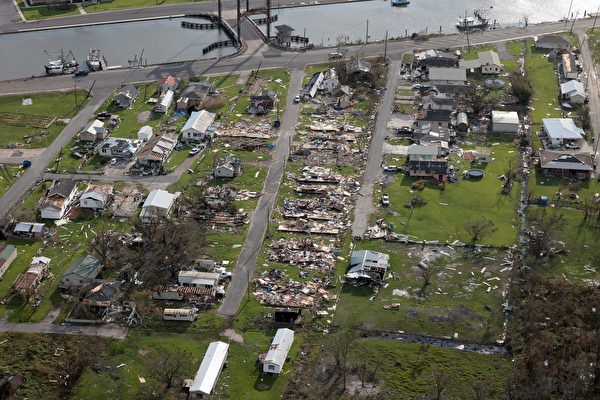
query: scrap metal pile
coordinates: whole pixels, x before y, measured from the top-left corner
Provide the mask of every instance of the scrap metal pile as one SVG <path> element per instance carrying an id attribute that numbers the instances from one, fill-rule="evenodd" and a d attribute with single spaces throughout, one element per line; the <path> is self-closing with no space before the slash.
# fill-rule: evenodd
<path id="1" fill-rule="evenodd" d="M 316 279 L 312 281 L 300 282 L 284 279 L 286 276 L 284 272 L 273 268 L 271 271 L 262 273 L 260 278 L 255 279 L 256 290 L 254 294 L 262 305 L 268 306 L 283 307 L 311 308 L 318 304 L 319 299 L 332 300 L 337 296 L 331 294 L 323 287 L 325 286 L 320 280 Z"/>
<path id="2" fill-rule="evenodd" d="M 268 261 L 272 262 L 283 263 L 297 266 L 304 269 L 318 270 L 324 272 L 334 271 L 336 261 L 333 252 L 333 246 L 324 245 L 314 240 L 308 238 L 299 240 L 290 240 L 285 238 L 281 238 L 269 245 Z"/>

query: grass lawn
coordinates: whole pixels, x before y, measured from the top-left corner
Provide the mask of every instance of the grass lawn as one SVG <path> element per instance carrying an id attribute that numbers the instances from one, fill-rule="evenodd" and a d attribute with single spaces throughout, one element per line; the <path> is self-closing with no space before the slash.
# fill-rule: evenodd
<path id="1" fill-rule="evenodd" d="M 427 247 L 424 251 L 420 245 L 407 245 L 375 241 L 361 241 L 355 243 L 357 248 L 389 253 L 391 267 L 387 274 L 394 273 L 397 279 L 387 279 L 383 287 L 375 294 L 372 288 L 360 287 L 344 284 L 336 311 L 335 322 L 342 329 L 360 329 L 370 331 L 384 331 L 395 332 L 401 330 L 409 333 L 440 337 L 451 337 L 458 332 L 458 340 L 487 343 L 493 342 L 500 338 L 504 318 L 501 309 L 502 298 L 501 292 L 508 277 L 508 271 L 499 272 L 504 267 L 499 267 L 500 251 L 493 250 L 486 252 L 485 256 L 491 257 L 494 261 L 479 257 L 473 258 L 469 251 L 454 252 L 446 248 L 437 248 Z M 423 282 L 417 264 L 425 258 L 428 264 L 438 267 L 423 297 L 417 296 Z M 400 303 L 399 310 L 384 310 L 382 306 Z M 484 281 L 488 282 L 493 288 L 488 292 Z M 485 310 L 484 305 L 492 306 L 491 312 Z M 347 262 L 340 262 L 340 266 L 347 267 Z M 343 275 L 345 268 L 340 268 L 338 272 Z"/>
<path id="2" fill-rule="evenodd" d="M 557 118 L 561 117 L 560 105 L 558 101 L 559 90 L 554 67 L 554 61 L 542 57 L 547 51 L 536 50 L 532 45 L 532 41 L 528 39 L 527 47 L 526 71 L 534 90 L 532 107 L 530 111 L 530 118 L 534 124 L 541 124 L 543 118 Z"/>
<path id="3" fill-rule="evenodd" d="M 394 224 L 396 233 L 416 236 L 420 240 L 436 240 L 452 242 L 457 239 L 467 243 L 471 239 L 466 235 L 465 225 L 469 219 L 473 221 L 483 218 L 491 219 L 497 228 L 496 232 L 483 239 L 483 244 L 504 245 L 511 246 L 516 240 L 517 225 L 515 209 L 518 201 L 518 185 L 514 186 L 511 197 L 500 194 L 502 182 L 495 178 L 503 173 L 509 159 L 516 156 L 515 146 L 512 138 L 500 135 L 487 135 L 483 143 L 487 147 L 491 147 L 493 161 L 488 164 L 474 164 L 473 168 L 484 169 L 485 175 L 481 180 L 469 180 L 458 177 L 455 183 L 447 183 L 443 194 L 440 188 L 429 183 L 421 193 L 410 186 L 419 179 L 400 174 L 395 175 L 395 182 L 387 182 L 387 188 L 376 187 L 374 201 L 379 205 L 382 192 L 390 195 L 390 207 L 381 208 L 376 218 L 383 218 Z M 413 210 L 412 217 L 410 210 L 404 207 L 418 193 L 428 202 L 425 206 Z M 470 163 L 452 154 L 449 163 L 460 169 L 459 175 L 464 170 L 470 168 Z"/>
<path id="4" fill-rule="evenodd" d="M 0 164 L 0 196 L 2 196 L 12 185 L 16 180 L 20 177 L 22 170 L 20 165 Z"/>
<path id="5" fill-rule="evenodd" d="M 99 4 L 94 4 L 85 6 L 85 12 L 92 12 L 123 9 L 130 8 L 135 8 L 148 7 L 172 4 L 176 4 L 181 3 L 203 1 L 201 0 L 110 0 L 106 1 L 101 0 Z"/>
<path id="6" fill-rule="evenodd" d="M 71 91 L 34 94 L 0 96 L 0 146 L 5 147 L 11 142 L 22 143 L 24 148 L 36 148 L 48 146 L 58 135 L 66 125 L 64 121 L 54 120 L 73 118 L 90 99 L 84 99 L 87 91 L 78 89 L 77 92 Z M 22 99 L 32 99 L 32 105 L 22 105 Z M 75 103 L 75 94 L 77 94 L 77 107 Z"/>
<path id="7" fill-rule="evenodd" d="M 509 52 L 514 58 L 514 60 L 500 60 L 504 65 L 504 71 L 507 73 L 516 72 L 520 72 L 520 68 L 517 59 L 522 56 L 523 52 L 523 41 L 512 41 L 514 42 L 509 42 L 505 44 Z"/>
<path id="8" fill-rule="evenodd" d="M 553 277 L 563 275 L 569 280 L 583 281 L 590 284 L 596 284 L 598 277 L 598 265 L 600 265 L 600 249 L 597 244 L 600 237 L 600 230 L 594 226 L 598 225 L 593 217 L 590 221 L 584 221 L 584 214 L 581 210 L 546 208 L 547 214 L 562 214 L 566 222 L 565 226 L 557 232 L 556 238 L 565 244 L 558 243 L 556 247 L 568 250 L 567 254 L 558 255 L 552 259 L 548 258 L 542 259 L 543 263 L 536 271 Z M 538 208 L 528 208 L 528 216 L 535 212 Z"/>
<path id="9" fill-rule="evenodd" d="M 592 54 L 594 64 L 600 64 L 600 28 L 597 28 L 592 31 L 592 29 L 588 29 L 586 33 L 588 37 L 588 45 Z"/>
<path id="10" fill-rule="evenodd" d="M 495 355 L 486 355 L 431 346 L 425 347 L 415 343 L 403 343 L 395 340 L 375 339 L 359 339 L 353 348 L 350 356 L 351 362 L 359 363 L 363 360 L 368 360 L 372 368 L 375 364 L 380 366 L 377 374 L 380 380 L 380 390 L 375 398 L 382 399 L 400 399 L 425 398 L 435 392 L 435 387 L 431 376 L 432 372 L 444 372 L 451 376 L 450 382 L 446 387 L 443 398 L 456 399 L 462 399 L 473 398 L 473 384 L 483 384 L 490 399 L 502 398 L 506 377 L 510 374 L 511 364 L 510 359 Z"/>
<path id="11" fill-rule="evenodd" d="M 24 16 L 28 20 L 36 20 L 48 18 L 67 16 L 72 15 L 76 15 L 80 14 L 80 13 L 76 5 L 72 4 L 67 4 L 67 9 L 59 9 L 55 6 L 45 6 L 25 7 L 24 1 L 19 1 L 18 4 Z"/>
<path id="12" fill-rule="evenodd" d="M 484 45 L 480 46 L 475 46 L 471 47 L 470 51 L 466 48 L 461 49 L 462 55 L 463 60 L 470 60 L 477 59 L 478 57 L 478 53 L 489 50 L 497 51 L 497 49 L 495 45 Z"/>
<path id="13" fill-rule="evenodd" d="M 238 78 L 240 74 L 229 74 L 231 75 L 214 76 L 209 78 L 210 83 L 216 87 L 217 88 L 225 88 L 233 85 Z"/>

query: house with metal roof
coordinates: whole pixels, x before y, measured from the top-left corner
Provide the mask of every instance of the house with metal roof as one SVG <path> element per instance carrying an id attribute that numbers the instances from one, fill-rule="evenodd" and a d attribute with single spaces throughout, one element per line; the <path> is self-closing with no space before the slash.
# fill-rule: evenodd
<path id="1" fill-rule="evenodd" d="M 42 237 L 45 231 L 45 225 L 42 223 L 20 222 L 16 224 L 16 225 L 13 231 L 15 235 L 28 238 L 34 238 L 38 239 Z"/>
<path id="2" fill-rule="evenodd" d="M 593 170 L 593 163 L 591 155 L 586 153 L 566 153 L 544 150 L 540 150 L 539 153 L 541 170 L 543 175 L 549 177 L 555 177 L 579 179 L 589 179 Z"/>
<path id="3" fill-rule="evenodd" d="M 565 145 L 563 144 L 575 142 L 581 139 L 585 136 L 584 130 L 576 126 L 572 118 L 543 118 L 542 120 L 543 126 L 548 138 L 550 145 L 555 147 Z"/>
<path id="4" fill-rule="evenodd" d="M 122 86 L 115 95 L 113 100 L 116 105 L 121 108 L 128 108 L 136 99 L 139 95 L 139 91 L 137 87 L 133 85 L 130 84 Z"/>
<path id="5" fill-rule="evenodd" d="M 377 252 L 369 250 L 352 251 L 350 262 L 350 268 L 346 274 L 346 278 L 353 283 L 379 283 L 382 281 L 389 266 L 389 255 L 385 253 Z"/>
<path id="6" fill-rule="evenodd" d="M 41 218 L 46 219 L 61 219 L 66 213 L 69 206 L 77 194 L 77 190 L 75 182 L 70 179 L 65 179 L 55 182 L 42 202 L 39 208 Z"/>
<path id="7" fill-rule="evenodd" d="M 138 140 L 144 141 L 144 142 L 149 140 L 153 135 L 153 127 L 148 125 L 145 125 L 140 128 L 137 135 Z"/>
<path id="8" fill-rule="evenodd" d="M 492 128 L 493 132 L 500 133 L 519 134 L 520 124 L 518 114 L 516 111 L 492 111 Z"/>
<path id="9" fill-rule="evenodd" d="M 434 145 L 422 145 L 412 144 L 408 146 L 407 152 L 407 156 L 409 160 L 437 159 L 439 154 L 440 148 Z"/>
<path id="10" fill-rule="evenodd" d="M 0 245 L 0 279 L 11 264 L 13 260 L 17 257 L 17 248 L 13 245 L 8 244 L 4 245 Z"/>
<path id="11" fill-rule="evenodd" d="M 213 272 L 205 272 L 193 270 L 183 270 L 178 273 L 178 280 L 179 284 L 185 286 L 189 286 L 201 288 L 215 289 L 218 287 L 219 277 L 219 273 Z"/>
<path id="12" fill-rule="evenodd" d="M 159 81 L 158 85 L 158 89 L 159 93 L 164 93 L 170 90 L 174 91 L 178 88 L 180 81 L 180 79 L 176 77 L 170 75 L 168 76 L 163 78 Z"/>
<path id="13" fill-rule="evenodd" d="M 192 112 L 191 116 L 189 117 L 181 131 L 182 140 L 191 141 L 203 141 L 208 138 L 208 139 L 212 138 L 215 129 L 211 129 L 216 115 L 205 110 L 200 111 Z"/>
<path id="14" fill-rule="evenodd" d="M 79 289 L 96 277 L 101 270 L 102 265 L 100 260 L 90 255 L 86 255 L 75 260 L 63 274 L 58 287 L 63 290 Z"/>
<path id="15" fill-rule="evenodd" d="M 168 217 L 174 205 L 177 196 L 166 191 L 158 189 L 150 192 L 142 207 L 140 214 L 141 221 L 145 223 L 150 222 L 156 218 L 161 217 Z"/>
<path id="16" fill-rule="evenodd" d="M 310 98 L 314 97 L 318 90 L 321 86 L 324 80 L 324 73 L 320 71 L 313 74 L 309 80 L 300 91 L 300 95 L 305 98 Z"/>
<path id="17" fill-rule="evenodd" d="M 572 104 L 584 104 L 586 96 L 584 84 L 576 80 L 571 80 L 566 82 L 565 82 L 560 85 L 561 97 L 563 101 L 566 101 Z"/>
<path id="18" fill-rule="evenodd" d="M 154 112 L 166 114 L 174 98 L 174 92 L 173 90 L 169 90 L 160 94 L 160 96 L 154 107 Z"/>
<path id="19" fill-rule="evenodd" d="M 287 328 L 279 328 L 277 331 L 266 354 L 259 355 L 259 360 L 262 366 L 262 372 L 266 374 L 279 375 L 282 371 L 284 364 L 294 340 L 294 331 Z"/>
<path id="20" fill-rule="evenodd" d="M 452 85 L 457 86 L 466 85 L 467 81 L 465 68 L 452 68 L 434 67 L 430 67 L 428 76 L 430 81 L 435 85 Z"/>
<path id="21" fill-rule="evenodd" d="M 205 354 L 201 364 L 194 378 L 189 390 L 189 399 L 212 399 L 219 377 L 227 358 L 228 354 L 229 345 L 223 342 L 217 341 L 210 343 Z"/>

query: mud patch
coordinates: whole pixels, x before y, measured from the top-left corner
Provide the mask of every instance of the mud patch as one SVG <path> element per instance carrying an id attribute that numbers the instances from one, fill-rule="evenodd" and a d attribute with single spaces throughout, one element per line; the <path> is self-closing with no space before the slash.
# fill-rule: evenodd
<path id="1" fill-rule="evenodd" d="M 144 123 L 150 120 L 151 116 L 151 111 L 144 111 L 137 114 L 137 123 Z"/>

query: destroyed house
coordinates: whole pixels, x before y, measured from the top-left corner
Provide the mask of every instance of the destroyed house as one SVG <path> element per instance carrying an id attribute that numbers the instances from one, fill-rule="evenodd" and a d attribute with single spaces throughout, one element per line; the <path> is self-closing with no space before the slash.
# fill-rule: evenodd
<path id="1" fill-rule="evenodd" d="M 198 305 L 213 304 L 216 298 L 216 289 L 208 288 L 185 286 L 155 286 L 153 290 L 153 298 L 156 300 L 175 300 L 182 301 L 184 300 Z"/>
<path id="2" fill-rule="evenodd" d="M 287 328 L 279 328 L 277 331 L 266 354 L 259 355 L 258 359 L 262 367 L 262 372 L 266 374 L 279 375 L 282 371 L 284 365 L 294 340 L 294 331 Z"/>
<path id="3" fill-rule="evenodd" d="M 4 245 L 0 245 L 0 279 L 17 256 L 17 249 L 15 246 L 8 244 Z"/>
<path id="4" fill-rule="evenodd" d="M 277 94 L 277 90 L 270 90 L 264 89 L 260 95 L 250 96 L 250 105 L 248 108 L 248 113 L 255 115 L 267 114 L 277 106 L 278 101 Z"/>
<path id="5" fill-rule="evenodd" d="M 59 286 L 60 289 L 65 290 L 78 289 L 82 287 L 93 279 L 97 277 L 101 270 L 102 264 L 100 260 L 90 255 L 86 255 L 86 256 L 79 258 L 72 263 L 67 270 L 63 274 Z"/>
<path id="6" fill-rule="evenodd" d="M 324 90 L 329 93 L 332 94 L 334 89 L 340 85 L 339 80 L 336 71 L 333 69 L 329 69 L 328 71 L 324 73 L 324 77 L 321 84 L 319 88 L 320 89 Z"/>
<path id="7" fill-rule="evenodd" d="M 192 270 L 187 270 L 183 271 L 180 271 L 178 275 L 178 284 L 185 286 L 190 286 L 200 288 L 216 289 L 218 287 L 219 277 L 219 273 L 209 272 L 204 272 Z"/>
<path id="8" fill-rule="evenodd" d="M 590 154 L 582 153 L 565 153 L 543 150 L 539 150 L 540 163 L 540 167 L 543 175 L 547 177 L 554 177 L 578 179 L 589 179 L 593 171 L 593 162 Z"/>
<path id="9" fill-rule="evenodd" d="M 34 238 L 38 239 L 42 237 L 45 231 L 45 225 L 42 223 L 18 222 L 13 231 L 15 235 L 28 238 Z"/>
<path id="10" fill-rule="evenodd" d="M 346 274 L 346 278 L 349 280 L 357 283 L 362 282 L 381 282 L 385 276 L 386 271 L 389 266 L 389 255 L 385 253 L 382 253 L 369 250 L 352 251 L 350 262 L 350 268 Z"/>
<path id="11" fill-rule="evenodd" d="M 41 282 L 48 272 L 50 259 L 46 257 L 34 257 L 27 270 L 22 274 L 18 276 L 13 286 L 14 291 L 24 299 L 27 300 L 33 296 L 37 291 Z"/>
<path id="12" fill-rule="evenodd" d="M 357 58 L 346 65 L 346 70 L 347 74 L 352 80 L 359 81 L 370 81 L 372 77 L 371 66 L 370 62 Z"/>
<path id="13" fill-rule="evenodd" d="M 113 158 L 131 158 L 136 155 L 140 148 L 140 141 L 128 139 L 109 137 L 103 142 L 101 146 L 98 154 L 101 156 Z"/>
<path id="14" fill-rule="evenodd" d="M 445 181 L 448 169 L 448 163 L 446 159 L 426 160 L 420 160 L 409 160 L 409 166 L 408 164 L 409 174 L 412 177 L 425 177 L 432 178 L 438 181 Z"/>
<path id="15" fill-rule="evenodd" d="M 208 347 L 200 366 L 194 377 L 193 381 L 189 390 L 189 399 L 212 399 L 219 377 L 227 358 L 228 354 L 229 344 L 218 341 L 216 342 L 211 342 Z"/>
<path id="16" fill-rule="evenodd" d="M 78 192 L 74 181 L 70 179 L 65 179 L 55 182 L 42 202 L 39 208 L 41 218 L 46 219 L 61 219 L 65 214 L 70 204 Z"/>
<path id="17" fill-rule="evenodd" d="M 416 61 L 416 67 L 420 69 L 423 72 L 428 72 L 429 68 L 434 67 L 454 68 L 458 67 L 459 63 L 457 57 L 443 56 L 438 56 L 434 57 L 427 57 Z"/>
<path id="18" fill-rule="evenodd" d="M 310 98 L 314 97 L 318 90 L 321 86 L 323 82 L 324 78 L 323 72 L 315 72 L 306 84 L 301 90 L 300 93 L 302 97 L 306 98 L 310 97 Z"/>
<path id="19" fill-rule="evenodd" d="M 186 87 L 178 100 L 176 104 L 177 111 L 183 111 L 188 112 L 195 107 L 200 107 L 202 103 L 207 97 L 210 92 L 214 91 L 214 87 L 208 82 L 192 82 Z"/>
<path id="20" fill-rule="evenodd" d="M 578 75 L 577 67 L 575 57 L 572 53 L 562 54 L 561 61 L 561 67 L 562 77 L 565 79 L 576 79 Z"/>
<path id="21" fill-rule="evenodd" d="M 133 85 L 129 84 L 129 85 L 122 86 L 119 90 L 115 95 L 113 100 L 116 105 L 121 108 L 126 108 L 130 106 L 135 100 L 139 96 L 139 91 L 137 87 Z"/>
<path id="22" fill-rule="evenodd" d="M 151 138 L 141 149 L 137 158 L 137 159 L 140 164 L 152 167 L 161 166 L 165 163 L 177 144 L 178 139 L 178 135 L 174 133 L 166 133 L 162 134 L 158 134 Z"/>
<path id="23" fill-rule="evenodd" d="M 120 287 L 120 282 L 113 280 L 99 280 L 94 279 L 84 286 L 84 290 L 87 294 L 85 295 L 82 303 L 88 307 L 89 307 L 90 311 L 97 313 L 102 313 L 107 309 L 116 298 L 119 293 Z"/>

